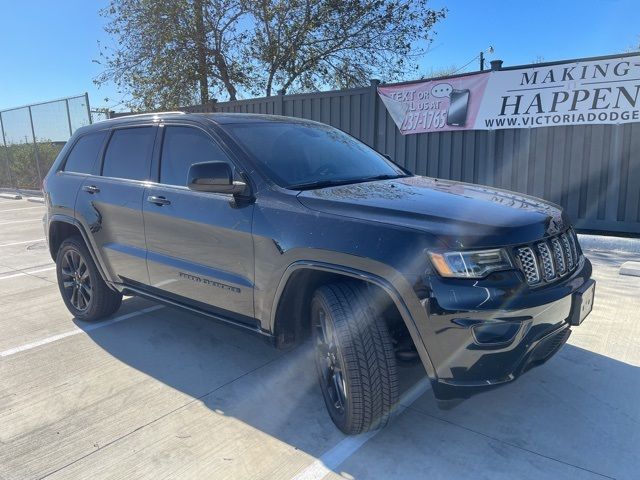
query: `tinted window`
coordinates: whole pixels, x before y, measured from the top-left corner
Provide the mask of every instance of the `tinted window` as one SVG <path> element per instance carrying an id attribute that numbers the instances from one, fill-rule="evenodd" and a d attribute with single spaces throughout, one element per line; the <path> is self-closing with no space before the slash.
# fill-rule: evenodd
<path id="1" fill-rule="evenodd" d="M 272 179 L 281 187 L 294 188 L 307 184 L 326 182 L 340 182 L 344 183 L 362 181 L 367 178 L 386 176 L 405 176 L 404 172 L 381 155 L 361 142 L 339 130 L 325 125 L 272 122 L 229 125 L 225 127 L 253 156 Z"/>
<path id="2" fill-rule="evenodd" d="M 119 129 L 114 131 L 108 145 L 105 155 L 102 175 L 110 177 L 131 179 L 138 180 L 145 180 L 149 179 L 150 164 L 154 142 L 155 132 L 155 127 L 138 127 L 140 128 Z"/>
<path id="3" fill-rule="evenodd" d="M 95 162 L 97 159 L 103 142 L 107 132 L 97 132 L 85 135 L 80 138 L 73 147 L 66 160 L 64 170 L 66 171 L 80 173 L 92 173 Z"/>
<path id="4" fill-rule="evenodd" d="M 187 184 L 187 178 L 189 167 L 195 163 L 218 161 L 228 161 L 228 157 L 216 143 L 202 131 L 195 128 L 194 127 L 166 127 L 163 144 L 160 177 L 160 182 L 164 184 L 184 186 Z"/>

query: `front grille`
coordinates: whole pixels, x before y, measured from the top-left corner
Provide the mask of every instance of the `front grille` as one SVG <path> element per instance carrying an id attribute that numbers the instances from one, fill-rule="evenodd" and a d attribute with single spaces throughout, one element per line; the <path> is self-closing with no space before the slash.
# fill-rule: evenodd
<path id="1" fill-rule="evenodd" d="M 520 262 L 521 269 L 525 275 L 526 279 L 529 284 L 536 284 L 540 282 L 540 274 L 535 255 L 530 247 L 525 246 L 517 249 L 517 255 Z"/>
<path id="2" fill-rule="evenodd" d="M 569 274 L 574 271 L 578 264 L 579 254 L 575 232 L 571 229 L 563 233 L 533 244 L 516 247 L 514 252 L 520 269 L 523 273 L 528 284 L 537 286 L 554 281 Z"/>
<path id="3" fill-rule="evenodd" d="M 555 268 L 551 253 L 549 246 L 546 242 L 541 242 L 536 245 L 539 253 L 539 258 L 542 264 L 543 273 L 545 281 L 550 281 L 554 279 L 556 275 L 555 272 Z"/>
<path id="4" fill-rule="evenodd" d="M 553 249 L 554 259 L 557 269 L 559 275 L 564 275 L 567 269 L 566 265 L 566 261 L 563 252 L 563 250 L 558 237 L 555 237 L 551 239 L 550 243 Z"/>
<path id="5" fill-rule="evenodd" d="M 567 267 L 570 271 L 574 266 L 573 256 L 574 258 L 574 249 L 572 249 L 569 239 L 569 235 L 565 233 L 560 236 L 560 240 L 563 246 L 564 257 L 567 261 Z"/>

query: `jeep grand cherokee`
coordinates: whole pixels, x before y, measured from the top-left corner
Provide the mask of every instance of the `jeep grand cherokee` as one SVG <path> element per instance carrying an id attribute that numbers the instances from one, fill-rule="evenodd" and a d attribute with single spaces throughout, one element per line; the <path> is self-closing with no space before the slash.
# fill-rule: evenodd
<path id="1" fill-rule="evenodd" d="M 264 337 L 279 348 L 290 348 L 311 336 L 321 390 L 331 418 L 342 431 L 352 434 L 385 425 L 398 398 L 397 361 L 420 358 L 439 400 L 460 398 L 509 381 L 553 355 L 566 341 L 572 325 L 579 325 L 591 309 L 594 291 L 590 262 L 583 256 L 575 233 L 561 207 L 539 199 L 489 187 L 415 176 L 346 133 L 322 124 L 294 118 L 239 114 L 186 114 L 178 112 L 125 117 L 80 128 L 65 146 L 46 177 L 44 188 L 47 210 L 45 228 L 63 300 L 75 318 L 93 321 L 115 313 L 124 295 L 137 295 L 202 314 Z"/>

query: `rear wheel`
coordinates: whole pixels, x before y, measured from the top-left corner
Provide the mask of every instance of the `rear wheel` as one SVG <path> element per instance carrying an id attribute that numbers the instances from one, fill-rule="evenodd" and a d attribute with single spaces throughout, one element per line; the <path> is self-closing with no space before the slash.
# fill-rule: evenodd
<path id="1" fill-rule="evenodd" d="M 316 366 L 322 392 L 329 413 L 336 426 L 346 434 L 356 434 L 384 426 L 388 422 L 391 411 L 398 399 L 398 382 L 393 345 L 381 312 L 376 306 L 381 303 L 369 286 L 355 282 L 348 282 L 320 287 L 314 294 L 311 307 L 312 322 L 314 337 Z"/>
<path id="2" fill-rule="evenodd" d="M 80 237 L 74 236 L 68 238 L 61 244 L 56 257 L 56 269 L 58 285 L 65 304 L 71 313 L 78 319 L 88 321 L 98 320 L 117 311 L 121 304 L 122 298 L 121 294 L 110 289 L 106 284 L 99 273 L 95 264 L 84 243 Z"/>

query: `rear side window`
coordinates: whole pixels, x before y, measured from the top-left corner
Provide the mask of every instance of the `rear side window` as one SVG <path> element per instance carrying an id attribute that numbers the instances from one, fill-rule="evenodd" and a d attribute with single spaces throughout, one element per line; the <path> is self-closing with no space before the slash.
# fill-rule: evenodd
<path id="1" fill-rule="evenodd" d="M 93 172 L 94 164 L 97 159 L 105 137 L 107 133 L 103 131 L 88 134 L 81 137 L 76 143 L 67 157 L 63 171 L 88 174 Z"/>
<path id="2" fill-rule="evenodd" d="M 145 180 L 149 179 L 150 165 L 154 143 L 155 133 L 155 127 L 139 127 L 135 128 L 119 129 L 114 131 L 110 140 L 105 154 L 102 172 L 102 176 L 138 180 Z"/>
<path id="3" fill-rule="evenodd" d="M 204 162 L 223 161 L 230 163 L 228 157 L 216 143 L 202 131 L 196 128 L 177 126 L 168 126 L 165 131 L 163 143 L 160 173 L 160 182 L 169 185 L 185 186 L 187 182 L 188 170 L 192 164 Z"/>

